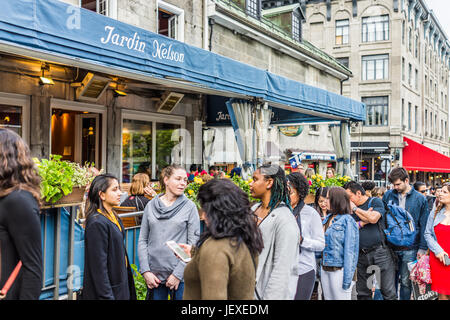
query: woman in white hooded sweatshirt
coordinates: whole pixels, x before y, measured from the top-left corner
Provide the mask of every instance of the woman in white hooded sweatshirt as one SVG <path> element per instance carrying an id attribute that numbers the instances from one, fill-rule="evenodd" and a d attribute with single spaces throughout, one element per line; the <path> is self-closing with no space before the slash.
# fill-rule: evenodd
<path id="1" fill-rule="evenodd" d="M 200 220 L 196 205 L 183 194 L 187 184 L 187 172 L 181 167 L 174 164 L 162 170 L 162 180 L 165 191 L 157 196 L 148 203 L 144 211 L 138 245 L 138 254 L 140 266 L 140 271 L 144 278 L 148 287 L 147 300 L 167 300 L 170 294 L 172 300 L 182 300 L 184 285 L 183 278 L 185 263 L 177 258 L 165 243 L 170 240 L 181 243 L 192 245 L 198 241 L 200 233 Z"/>

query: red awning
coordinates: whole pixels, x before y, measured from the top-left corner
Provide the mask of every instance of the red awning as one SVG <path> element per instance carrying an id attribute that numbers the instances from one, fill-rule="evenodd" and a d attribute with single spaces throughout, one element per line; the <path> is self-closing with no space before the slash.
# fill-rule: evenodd
<path id="1" fill-rule="evenodd" d="M 406 137 L 403 138 L 407 145 L 403 150 L 403 167 L 407 170 L 415 170 L 427 172 L 441 172 L 450 173 L 450 158 L 425 146 Z"/>

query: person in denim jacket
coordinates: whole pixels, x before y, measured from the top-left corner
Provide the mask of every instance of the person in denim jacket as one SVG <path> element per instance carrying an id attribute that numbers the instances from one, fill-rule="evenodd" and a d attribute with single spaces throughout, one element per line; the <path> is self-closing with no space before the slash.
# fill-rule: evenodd
<path id="1" fill-rule="evenodd" d="M 323 222 L 325 230 L 325 248 L 323 252 L 323 258 L 321 270 L 321 279 L 323 290 L 325 300 L 351 300 L 352 287 L 358 259 L 359 249 L 359 232 L 357 224 L 351 215 L 350 199 L 345 190 L 341 187 L 330 187 L 328 194 L 328 204 L 330 213 Z"/>
<path id="2" fill-rule="evenodd" d="M 424 235 L 426 241 L 431 252 L 429 259 L 432 284 L 431 289 L 439 294 L 439 300 L 450 300 L 450 266 L 445 265 L 445 258 L 448 258 L 448 254 L 450 251 L 450 184 L 446 183 L 442 188 L 439 198 L 440 203 L 436 210 L 429 215 Z"/>
<path id="3" fill-rule="evenodd" d="M 388 177 L 389 181 L 393 184 L 393 189 L 387 191 L 383 197 L 383 202 L 387 205 L 390 203 L 400 206 L 409 212 L 414 220 L 415 227 L 417 234 L 414 245 L 407 247 L 400 247 L 392 246 L 398 260 L 398 270 L 396 278 L 396 290 L 400 279 L 400 300 L 411 300 L 412 285 L 409 277 L 410 273 L 408 269 L 408 263 L 420 258 L 424 254 L 428 248 L 427 244 L 424 238 L 425 229 L 429 213 L 427 200 L 423 195 L 412 188 L 409 183 L 409 175 L 403 167 L 393 168 Z"/>

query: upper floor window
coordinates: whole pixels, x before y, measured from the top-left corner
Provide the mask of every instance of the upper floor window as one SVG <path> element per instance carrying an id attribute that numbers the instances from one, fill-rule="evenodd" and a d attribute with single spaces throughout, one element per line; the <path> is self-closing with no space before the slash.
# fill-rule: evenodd
<path id="1" fill-rule="evenodd" d="M 302 33 L 302 28 L 301 19 L 298 13 L 294 12 L 292 14 L 292 35 L 293 39 L 299 42 L 301 41 Z"/>
<path id="2" fill-rule="evenodd" d="M 335 41 L 336 45 L 341 45 L 350 43 L 349 42 L 349 22 L 348 18 L 343 20 L 336 20 L 336 28 Z"/>
<path id="3" fill-rule="evenodd" d="M 366 120 L 363 125 L 372 126 L 388 126 L 388 96 L 382 96 L 380 97 L 363 97 L 362 102 L 366 104 L 366 108 L 367 114 Z"/>
<path id="4" fill-rule="evenodd" d="M 257 19 L 261 18 L 260 17 L 261 7 L 261 1 L 259 0 L 245 0 L 246 4 L 246 10 L 247 14 Z"/>
<path id="5" fill-rule="evenodd" d="M 379 80 L 388 79 L 389 69 L 389 54 L 379 55 L 362 56 L 362 80 Z"/>
<path id="6" fill-rule="evenodd" d="M 364 17 L 362 20 L 362 42 L 369 42 L 378 41 L 389 40 L 389 15 L 381 15 L 383 16 Z"/>
<path id="7" fill-rule="evenodd" d="M 349 58 L 347 57 L 339 57 L 341 58 L 336 58 L 337 61 L 346 67 L 349 68 Z"/>
<path id="8" fill-rule="evenodd" d="M 158 33 L 167 37 L 181 41 L 184 41 L 184 10 L 163 1 L 158 0 Z"/>
<path id="9" fill-rule="evenodd" d="M 107 16 L 109 15 L 109 9 L 110 1 L 108 0 L 80 0 L 80 5 L 81 7 L 98 13 Z"/>

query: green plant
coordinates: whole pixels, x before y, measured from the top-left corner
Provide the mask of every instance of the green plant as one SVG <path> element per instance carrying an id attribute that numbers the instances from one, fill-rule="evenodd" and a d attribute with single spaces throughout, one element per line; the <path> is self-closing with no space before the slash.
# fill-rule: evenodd
<path id="1" fill-rule="evenodd" d="M 259 200 L 252 197 L 251 196 L 250 188 L 249 184 L 251 183 L 252 179 L 246 180 L 245 181 L 242 177 L 235 175 L 230 179 L 245 192 L 248 194 L 249 199 L 251 203 L 258 202 L 259 202 Z"/>
<path id="2" fill-rule="evenodd" d="M 318 174 L 312 176 L 310 180 L 309 178 L 310 184 L 310 193 L 315 194 L 316 190 L 322 187 L 340 186 L 340 187 L 344 186 L 345 183 L 351 180 L 351 178 L 347 176 L 340 176 L 338 175 L 332 178 L 328 178 L 324 179 L 322 175 Z"/>
<path id="3" fill-rule="evenodd" d="M 136 265 L 132 264 L 130 265 L 133 271 L 133 275 L 135 286 L 137 298 L 137 300 L 145 300 L 147 292 L 147 286 L 145 280 L 141 274 L 139 272 Z"/>
<path id="4" fill-rule="evenodd" d="M 77 163 L 71 162 L 69 162 L 69 165 L 74 169 L 74 173 L 72 178 L 74 185 L 74 187 L 84 187 L 88 185 L 92 182 L 96 175 L 93 169 L 94 168 L 94 163 L 87 163 L 83 166 Z M 98 173 L 102 173 L 103 169 L 102 170 Z"/>
<path id="5" fill-rule="evenodd" d="M 60 160 L 62 156 L 58 155 L 50 155 L 50 159 L 40 159 L 34 158 L 34 160 L 37 165 L 39 174 L 42 180 L 41 183 L 41 193 L 46 202 L 50 202 L 54 203 L 60 199 L 65 195 L 71 194 L 74 183 L 72 179 L 74 174 L 74 169 L 69 162 Z"/>

